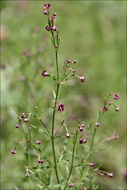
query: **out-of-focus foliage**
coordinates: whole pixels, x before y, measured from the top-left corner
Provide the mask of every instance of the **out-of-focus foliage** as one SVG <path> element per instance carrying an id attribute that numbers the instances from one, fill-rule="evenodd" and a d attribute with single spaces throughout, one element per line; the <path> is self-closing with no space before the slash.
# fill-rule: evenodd
<path id="1" fill-rule="evenodd" d="M 69 127 L 74 127 L 72 119 L 75 115 L 79 119 L 86 121 L 89 119 L 95 118 L 97 110 L 101 108 L 104 97 L 111 92 L 118 92 L 120 95 L 120 100 L 117 104 L 121 108 L 117 114 L 113 108 L 105 116 L 101 127 L 99 128 L 96 139 L 96 143 L 110 136 L 115 133 L 119 133 L 119 141 L 111 143 L 107 150 L 93 157 L 96 163 L 103 163 L 103 168 L 109 171 L 114 171 L 115 175 L 113 179 L 107 179 L 103 177 L 98 177 L 98 183 L 105 189 L 125 189 L 125 175 L 126 171 L 125 160 L 125 2 L 111 1 L 104 2 L 86 1 L 58 1 L 51 2 L 53 11 L 58 13 L 57 24 L 60 29 L 61 45 L 60 50 L 59 61 L 62 68 L 65 59 L 77 59 L 79 62 L 77 68 L 79 75 L 85 74 L 87 79 L 85 84 L 81 84 L 78 80 L 74 79 L 69 82 L 61 89 L 60 96 L 65 105 L 65 112 L 62 116 L 64 119 L 65 115 L 70 122 Z M 2 0 L 1 19 L 1 65 L 1 92 L 2 96 L 1 101 L 1 142 L 2 146 L 1 150 L 2 156 L 2 189 L 27 188 L 31 188 L 24 176 L 25 174 L 23 166 L 24 156 L 22 153 L 22 147 L 18 149 L 15 157 L 10 153 L 15 139 L 20 139 L 22 135 L 17 132 L 15 125 L 17 118 L 17 114 L 23 112 L 31 112 L 36 104 L 42 116 L 50 129 L 51 110 L 47 108 L 53 102 L 52 91 L 56 85 L 49 79 L 43 79 L 40 72 L 45 69 L 50 72 L 53 72 L 54 56 L 52 49 L 52 45 L 49 39 L 49 34 L 45 30 L 45 18 L 42 12 L 43 3 L 39 1 L 6 1 L 5 4 Z M 46 145 L 45 153 L 50 151 L 50 144 L 47 144 L 47 141 L 42 139 L 44 148 Z M 31 55 L 31 57 L 25 57 L 23 53 L 26 49 Z M 30 185 L 33 185 L 31 180 Z"/>

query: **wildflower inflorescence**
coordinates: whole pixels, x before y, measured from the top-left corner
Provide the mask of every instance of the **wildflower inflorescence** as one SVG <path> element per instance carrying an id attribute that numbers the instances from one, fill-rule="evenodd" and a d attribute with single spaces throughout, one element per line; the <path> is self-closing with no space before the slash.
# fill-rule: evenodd
<path id="1" fill-rule="evenodd" d="M 64 107 L 64 103 L 59 98 L 59 90 L 60 86 L 73 77 L 77 77 L 80 81 L 85 84 L 86 78 L 84 75 L 80 76 L 77 74 L 77 70 L 73 66 L 80 63 L 75 59 L 65 59 L 63 66 L 62 75 L 60 75 L 59 69 L 59 65 L 58 54 L 60 43 L 59 33 L 59 29 L 56 24 L 56 19 L 57 13 L 55 12 L 50 15 L 50 10 L 51 6 L 50 3 L 44 3 L 44 7 L 43 14 L 47 16 L 48 24 L 45 28 L 51 35 L 51 39 L 54 49 L 55 53 L 56 69 L 56 74 L 47 72 L 47 69 L 44 69 L 41 73 L 43 80 L 47 77 L 55 81 L 56 87 L 56 92 L 53 91 L 54 101 L 54 105 L 48 107 L 52 108 L 51 128 L 45 124 L 41 118 L 38 106 L 33 106 L 33 113 L 22 113 L 18 115 L 18 121 L 16 124 L 16 128 L 22 129 L 24 136 L 25 146 L 24 150 L 24 154 L 26 158 L 25 177 L 28 178 L 32 175 L 37 178 L 41 181 L 42 188 L 53 189 L 56 187 L 60 190 L 64 190 L 68 188 L 82 189 L 86 190 L 91 188 L 91 190 L 96 189 L 97 185 L 93 188 L 92 184 L 94 184 L 94 177 L 96 173 L 102 176 L 106 174 L 109 178 L 113 178 L 114 173 L 101 170 L 100 166 L 91 161 L 93 158 L 93 153 L 98 150 L 98 146 L 94 143 L 96 132 L 100 127 L 103 128 L 101 121 L 104 114 L 109 111 L 111 106 L 114 106 L 116 112 L 120 111 L 116 104 L 120 97 L 118 93 L 111 93 L 105 98 L 105 102 L 98 115 L 96 119 L 89 122 L 88 123 L 84 121 L 80 122 L 75 114 L 74 119 L 76 122 L 73 127 L 73 130 L 68 129 L 69 124 L 67 120 L 63 120 L 60 125 L 57 119 L 57 127 L 55 122 L 57 113 L 61 116 L 62 112 L 66 111 L 66 107 Z M 53 161 L 51 162 L 49 158 L 41 154 L 45 152 L 43 148 L 43 135 L 40 141 L 40 137 L 37 136 L 38 132 L 49 137 L 52 145 L 52 153 Z M 63 146 L 63 151 L 60 150 L 58 158 L 58 150 L 56 151 L 55 139 L 60 137 L 62 142 L 63 142 L 62 138 L 64 138 L 65 142 Z M 11 151 L 12 154 L 16 154 L 16 149 L 18 145 L 18 141 L 16 141 L 14 147 Z M 106 141 L 107 142 L 110 140 L 117 140 L 119 136 L 115 134 Z M 63 166 L 66 170 L 64 175 L 59 171 L 59 167 Z M 56 180 L 52 181 L 50 173 L 55 172 Z M 72 172 L 75 167 L 75 172 L 79 171 L 79 166 L 81 173 L 78 172 L 79 178 L 75 177 L 75 173 Z M 31 56 L 25 49 L 23 54 L 27 57 Z M 39 173 L 43 170 L 44 174 L 44 179 L 43 176 L 40 180 Z M 77 152 L 75 148 L 83 150 L 82 154 L 78 155 L 78 150 Z M 33 118 L 37 120 L 41 124 L 34 124 Z M 71 154 L 71 158 L 68 159 L 67 152 Z M 40 125 L 44 126 L 44 130 L 41 129 Z M 72 151 L 67 150 L 72 146 Z M 45 172 L 49 169 L 50 167 L 50 172 Z M 72 183 L 73 179 L 75 179 L 75 183 Z M 57 185 L 53 184 L 57 181 Z M 60 134 L 63 132 L 64 136 Z M 60 143 L 58 145 L 60 148 Z M 35 169 L 40 168 L 37 170 Z"/>

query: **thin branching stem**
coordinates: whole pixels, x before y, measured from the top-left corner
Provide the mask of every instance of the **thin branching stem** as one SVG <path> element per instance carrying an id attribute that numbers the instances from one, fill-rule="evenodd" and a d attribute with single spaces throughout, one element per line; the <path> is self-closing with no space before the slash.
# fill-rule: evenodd
<path id="1" fill-rule="evenodd" d="M 59 81 L 57 84 L 56 92 L 56 96 L 54 104 L 54 107 L 52 119 L 52 139 L 51 137 L 52 143 L 52 149 L 53 153 L 54 163 L 55 172 L 58 184 L 60 184 L 60 182 L 58 172 L 57 163 L 55 150 L 54 139 L 54 130 L 55 122 L 56 108 L 58 98 L 59 92 L 59 88 L 60 86 Z M 59 75 L 58 60 L 58 54 L 56 50 L 56 66 L 57 80 L 58 82 L 59 80 Z"/>
<path id="2" fill-rule="evenodd" d="M 76 145 L 78 133 L 78 130 L 77 130 L 74 141 L 73 148 L 72 156 L 71 165 L 68 177 L 66 183 L 66 184 L 64 188 L 64 190 L 66 189 L 70 178 L 72 173 L 74 160 L 74 156 Z"/>

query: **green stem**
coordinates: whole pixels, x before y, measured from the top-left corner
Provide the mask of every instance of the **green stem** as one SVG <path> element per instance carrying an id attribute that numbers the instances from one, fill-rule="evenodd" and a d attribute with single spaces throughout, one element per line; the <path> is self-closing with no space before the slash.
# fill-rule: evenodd
<path id="1" fill-rule="evenodd" d="M 92 140 L 90 150 L 92 151 L 93 150 L 93 146 L 95 137 L 96 132 L 96 128 L 94 128 L 94 130 Z"/>
<path id="2" fill-rule="evenodd" d="M 54 162 L 54 166 L 57 180 L 58 184 L 60 184 L 58 172 L 57 165 L 56 156 L 54 142 L 54 131 L 55 121 L 56 107 L 59 93 L 59 89 L 60 85 L 61 84 L 57 83 L 56 96 L 54 104 L 54 107 L 52 119 L 52 139 L 51 137 L 52 141 L 52 147 Z M 56 65 L 57 79 L 59 82 L 59 76 L 58 61 L 58 55 L 56 50 Z"/>
<path id="3" fill-rule="evenodd" d="M 58 52 L 56 50 L 56 65 L 57 75 L 57 79 L 59 83 L 59 74 L 58 61 Z"/>
<path id="4" fill-rule="evenodd" d="M 93 150 L 93 146 L 96 133 L 97 128 L 95 126 L 94 130 L 91 144 L 90 150 L 92 151 Z M 98 121 L 100 122 L 104 114 L 104 110 L 100 116 L 99 115 Z"/>
<path id="5" fill-rule="evenodd" d="M 68 177 L 66 183 L 64 190 L 66 189 L 71 175 L 73 169 L 74 157 L 75 150 L 76 144 L 78 134 L 78 130 L 76 133 L 76 134 L 73 147 L 72 158 L 71 165 Z"/>

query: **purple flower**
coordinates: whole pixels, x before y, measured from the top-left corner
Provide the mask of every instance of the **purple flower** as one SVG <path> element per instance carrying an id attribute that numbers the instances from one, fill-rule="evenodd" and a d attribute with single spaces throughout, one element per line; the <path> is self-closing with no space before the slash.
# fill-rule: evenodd
<path id="1" fill-rule="evenodd" d="M 42 73 L 42 77 L 47 77 L 48 75 L 48 74 L 45 69 Z"/>
<path id="2" fill-rule="evenodd" d="M 79 143 L 82 144 L 87 142 L 87 140 L 83 139 L 79 139 Z"/>
<path id="3" fill-rule="evenodd" d="M 119 136 L 118 134 L 113 134 L 112 138 L 116 140 L 120 137 Z"/>
<path id="4" fill-rule="evenodd" d="M 115 110 L 118 112 L 120 108 L 116 107 Z"/>
<path id="5" fill-rule="evenodd" d="M 108 101 L 108 105 L 111 105 L 113 103 L 110 101 Z"/>
<path id="6" fill-rule="evenodd" d="M 80 77 L 81 82 L 84 82 L 85 81 L 85 77 L 83 76 Z"/>
<path id="7" fill-rule="evenodd" d="M 33 108 L 36 110 L 39 108 L 36 106 Z"/>
<path id="8" fill-rule="evenodd" d="M 95 165 L 92 161 L 89 165 L 90 167 L 94 167 Z"/>
<path id="9" fill-rule="evenodd" d="M 70 138 L 70 134 L 68 132 L 66 135 L 67 138 Z"/>
<path id="10" fill-rule="evenodd" d="M 50 21 L 51 21 L 55 20 L 55 16 L 53 14 L 50 19 Z"/>
<path id="11" fill-rule="evenodd" d="M 50 9 L 51 6 L 50 3 L 44 3 L 44 9 Z"/>
<path id="12" fill-rule="evenodd" d="M 113 178 L 114 174 L 112 173 L 108 173 L 108 177 L 111 178 Z"/>
<path id="13" fill-rule="evenodd" d="M 99 127 L 100 125 L 101 124 L 97 122 L 95 123 L 96 127 Z"/>
<path id="14" fill-rule="evenodd" d="M 55 25 L 52 27 L 53 32 L 54 31 L 57 31 L 57 29 Z"/>
<path id="15" fill-rule="evenodd" d="M 17 122 L 16 124 L 16 128 L 19 128 L 19 126 Z"/>
<path id="16" fill-rule="evenodd" d="M 53 16 L 56 16 L 56 13 L 53 13 Z"/>
<path id="17" fill-rule="evenodd" d="M 79 62 L 76 60 L 73 61 L 74 65 L 75 64 Z"/>
<path id="18" fill-rule="evenodd" d="M 114 94 L 114 100 L 118 100 L 120 97 L 118 93 Z"/>
<path id="19" fill-rule="evenodd" d="M 47 15 L 48 14 L 47 10 L 45 10 L 43 11 L 44 15 Z"/>
<path id="20" fill-rule="evenodd" d="M 16 150 L 14 149 L 12 149 L 11 152 L 12 154 L 16 154 Z"/>
<path id="21" fill-rule="evenodd" d="M 29 120 L 29 118 L 25 118 L 24 121 L 24 122 L 28 122 Z"/>
<path id="22" fill-rule="evenodd" d="M 79 126 L 79 130 L 82 131 L 83 131 L 83 127 L 81 126 Z"/>
<path id="23" fill-rule="evenodd" d="M 26 114 L 25 113 L 21 113 L 20 116 L 21 118 L 25 118 L 26 116 Z"/>
<path id="24" fill-rule="evenodd" d="M 64 111 L 64 104 L 62 104 L 58 106 L 58 110 L 59 112 Z"/>
<path id="25" fill-rule="evenodd" d="M 44 161 L 41 157 L 38 161 L 38 163 L 41 163 L 41 165 Z"/>
<path id="26" fill-rule="evenodd" d="M 69 183 L 68 186 L 70 188 L 74 186 L 74 184 L 73 183 Z"/>
<path id="27" fill-rule="evenodd" d="M 102 108 L 104 109 L 102 110 L 107 112 L 108 110 L 107 106 L 105 106 Z"/>
<path id="28" fill-rule="evenodd" d="M 46 26 L 45 28 L 48 32 L 49 31 L 51 30 L 50 26 Z"/>
<path id="29" fill-rule="evenodd" d="M 24 175 L 28 178 L 30 177 L 30 176 L 28 172 Z"/>
<path id="30" fill-rule="evenodd" d="M 69 60 L 66 60 L 67 63 L 71 63 L 71 60 L 67 59 Z"/>
<path id="31" fill-rule="evenodd" d="M 40 140 L 36 140 L 36 144 L 40 145 L 41 143 L 41 141 Z"/>
<path id="32" fill-rule="evenodd" d="M 77 71 L 74 69 L 72 69 L 72 72 L 75 73 Z"/>

